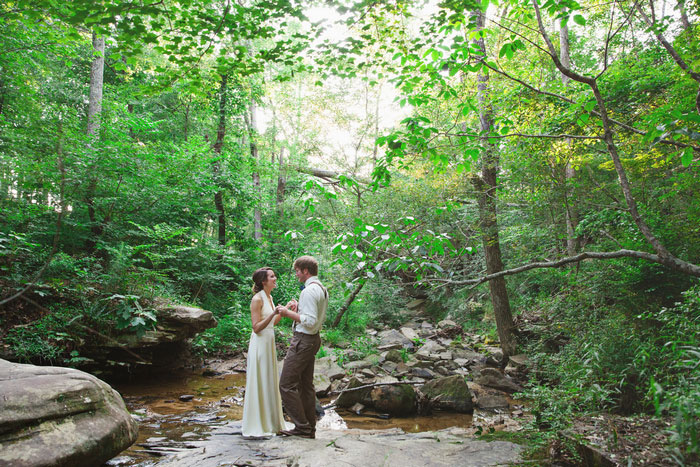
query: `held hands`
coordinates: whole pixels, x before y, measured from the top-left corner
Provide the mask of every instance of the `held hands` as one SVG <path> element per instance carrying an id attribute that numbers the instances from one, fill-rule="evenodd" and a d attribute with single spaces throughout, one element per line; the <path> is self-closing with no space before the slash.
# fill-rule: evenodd
<path id="1" fill-rule="evenodd" d="M 297 305 L 298 305 L 297 301 L 293 299 L 288 302 L 286 306 L 277 305 L 275 309 L 275 314 L 278 314 L 284 317 L 289 317 L 289 312 L 297 312 Z"/>

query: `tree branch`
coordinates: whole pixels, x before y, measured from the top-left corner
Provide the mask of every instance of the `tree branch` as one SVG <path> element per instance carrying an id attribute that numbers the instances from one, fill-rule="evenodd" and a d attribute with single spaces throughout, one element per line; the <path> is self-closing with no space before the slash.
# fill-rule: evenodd
<path id="1" fill-rule="evenodd" d="M 560 259 L 555 261 L 535 262 L 531 263 L 478 278 L 459 281 L 455 281 L 447 279 L 430 279 L 427 281 L 433 281 L 442 282 L 448 285 L 472 285 L 473 288 L 483 283 L 496 278 L 509 275 L 513 275 L 533 269 L 546 268 L 558 268 L 570 263 L 574 263 L 582 261 L 586 259 L 602 259 L 631 258 L 642 259 L 667 266 L 667 263 L 658 255 L 651 253 L 640 251 L 622 249 L 614 252 L 583 252 L 577 255 Z M 693 273 L 688 273 L 700 278 L 700 268 Z"/>

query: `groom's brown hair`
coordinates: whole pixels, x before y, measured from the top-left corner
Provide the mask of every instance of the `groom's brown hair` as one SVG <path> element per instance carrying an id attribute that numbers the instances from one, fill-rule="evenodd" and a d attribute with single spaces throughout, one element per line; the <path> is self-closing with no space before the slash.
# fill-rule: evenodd
<path id="1" fill-rule="evenodd" d="M 298 269 L 302 271 L 307 270 L 311 275 L 316 276 L 318 273 L 318 262 L 315 258 L 311 256 L 306 255 L 300 257 L 296 259 L 293 265 L 293 269 Z"/>

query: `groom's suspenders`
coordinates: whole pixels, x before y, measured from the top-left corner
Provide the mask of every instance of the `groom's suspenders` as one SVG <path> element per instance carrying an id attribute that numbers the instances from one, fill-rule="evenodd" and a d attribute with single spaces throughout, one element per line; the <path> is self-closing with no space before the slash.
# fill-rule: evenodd
<path id="1" fill-rule="evenodd" d="M 324 296 L 328 301 L 328 293 L 326 288 L 319 282 L 313 281 L 315 282 L 310 282 L 309 285 L 315 284 L 319 286 L 323 291 L 324 292 Z M 293 323 L 293 331 L 296 331 L 296 327 L 298 323 L 295 320 Z"/>
<path id="2" fill-rule="evenodd" d="M 315 282 L 310 282 L 310 284 L 308 285 L 315 284 L 320 286 L 324 293 L 325 298 L 328 299 L 328 293 L 326 288 L 319 282 L 313 281 Z"/>

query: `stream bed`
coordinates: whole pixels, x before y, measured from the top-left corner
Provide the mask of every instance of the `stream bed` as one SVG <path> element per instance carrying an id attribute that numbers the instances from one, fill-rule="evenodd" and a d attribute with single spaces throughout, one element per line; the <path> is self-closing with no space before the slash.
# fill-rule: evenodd
<path id="1" fill-rule="evenodd" d="M 137 441 L 128 449 L 108 462 L 107 466 L 152 466 L 168 455 L 195 448 L 195 443 L 209 438 L 214 430 L 241 419 L 243 411 L 243 396 L 245 385 L 245 372 L 215 376 L 204 376 L 194 374 L 160 378 L 132 383 L 115 384 L 114 386 L 122 395 L 130 412 L 136 417 L 139 423 L 139 433 Z M 375 429 L 399 428 L 407 433 L 414 433 L 438 430 L 451 427 L 467 428 L 472 426 L 473 418 L 471 414 L 441 413 L 407 418 L 389 417 L 369 411 L 360 415 L 341 409 L 327 409 L 317 424 L 318 430 Z M 476 412 L 474 416 L 479 420 L 494 416 L 508 416 L 506 411 L 504 415 L 491 413 L 485 414 Z M 324 405 L 330 404 L 330 399 L 321 399 Z"/>

